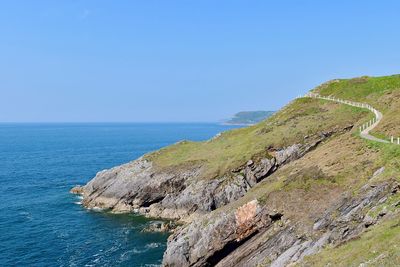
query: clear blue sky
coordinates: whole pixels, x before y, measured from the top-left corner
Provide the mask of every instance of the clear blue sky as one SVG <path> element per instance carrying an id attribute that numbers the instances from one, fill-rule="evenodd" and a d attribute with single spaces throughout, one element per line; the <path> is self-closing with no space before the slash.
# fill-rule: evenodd
<path id="1" fill-rule="evenodd" d="M 60 0 L 54 1 L 9 0 L 0 3 L 0 122 L 33 122 L 182 121 L 217 121 L 241 110 L 276 110 L 298 95 L 329 79 L 367 75 L 375 76 L 400 73 L 400 1 L 307 1 L 195 0 L 97 1 Z"/>

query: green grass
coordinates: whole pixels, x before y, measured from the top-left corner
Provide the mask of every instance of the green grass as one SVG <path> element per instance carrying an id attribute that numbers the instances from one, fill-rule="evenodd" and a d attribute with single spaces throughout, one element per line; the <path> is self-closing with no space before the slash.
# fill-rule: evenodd
<path id="1" fill-rule="evenodd" d="M 365 141 L 367 147 L 374 150 L 379 152 L 379 158 L 375 162 L 375 168 L 378 168 L 384 166 L 385 170 L 383 174 L 376 180 L 383 180 L 391 178 L 397 178 L 400 182 L 400 146 L 397 145 L 378 143 L 370 141 Z"/>
<path id="2" fill-rule="evenodd" d="M 387 140 L 392 136 L 396 137 L 400 137 L 400 83 L 400 75 L 391 75 L 393 76 L 373 77 L 366 77 L 368 76 L 350 79 L 337 79 L 323 84 L 314 89 L 313 91 L 325 96 L 331 95 L 343 99 L 367 103 L 373 106 L 383 113 L 384 117 L 380 124 L 371 133 L 372 135 Z M 371 116 L 368 120 L 372 118 L 372 112 Z M 364 124 L 367 120 L 362 122 Z"/>
<path id="3" fill-rule="evenodd" d="M 267 148 L 282 148 L 297 143 L 303 143 L 305 135 L 311 135 L 322 131 L 326 131 L 336 127 L 344 127 L 361 119 L 369 115 L 367 111 L 326 101 L 322 101 L 306 98 L 302 98 L 296 100 L 266 120 L 253 126 L 224 132 L 220 137 L 204 142 L 195 142 L 187 141 L 178 143 L 145 156 L 149 159 L 159 168 L 184 167 L 188 165 L 198 164 L 206 167 L 202 177 L 207 178 L 213 178 L 224 174 L 233 169 L 246 163 L 249 159 L 253 159 L 261 156 L 268 157 Z"/>
<path id="4" fill-rule="evenodd" d="M 367 263 L 367 266 L 397 266 L 400 262 L 400 215 L 396 215 L 395 217 L 371 228 L 358 239 L 348 242 L 342 246 L 326 248 L 322 252 L 312 256 L 306 257 L 300 266 L 358 266 L 363 263 Z"/>
<path id="5" fill-rule="evenodd" d="M 389 93 L 395 90 L 400 90 L 400 75 L 393 75 L 391 76 L 375 77 L 371 77 L 365 76 L 357 78 L 349 79 L 340 79 L 331 81 L 323 84 L 317 87 L 314 91 L 326 96 L 332 95 L 343 99 L 364 102 L 377 105 L 376 109 L 377 108 L 385 109 L 382 103 L 379 102 L 379 98 L 386 93 Z"/>
<path id="6" fill-rule="evenodd" d="M 368 212 L 368 215 L 372 217 L 373 218 L 377 218 L 382 211 L 391 212 L 397 212 L 399 203 L 400 203 L 400 196 L 399 194 L 396 194 L 389 196 L 387 200 L 383 203 L 377 206 L 373 209 Z"/>

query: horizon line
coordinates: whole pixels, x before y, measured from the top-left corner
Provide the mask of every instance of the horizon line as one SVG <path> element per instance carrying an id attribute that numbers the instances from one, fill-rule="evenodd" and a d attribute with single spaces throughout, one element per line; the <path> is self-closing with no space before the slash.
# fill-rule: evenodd
<path id="1" fill-rule="evenodd" d="M 16 121 L 9 121 L 11 122 L 4 121 L 0 121 L 0 124 L 122 124 L 137 123 L 137 124 L 141 123 L 145 124 L 154 123 L 224 123 L 224 121 L 31 121 L 33 122 L 25 121 L 27 122 L 21 121 L 22 122 Z"/>

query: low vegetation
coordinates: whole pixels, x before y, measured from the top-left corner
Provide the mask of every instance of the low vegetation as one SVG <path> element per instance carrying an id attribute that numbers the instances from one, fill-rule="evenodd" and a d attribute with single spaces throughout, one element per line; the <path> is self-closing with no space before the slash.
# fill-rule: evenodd
<path id="1" fill-rule="evenodd" d="M 338 79 L 323 84 L 315 89 L 314 90 L 322 95 L 327 96 L 331 95 L 339 98 L 362 102 L 370 104 L 379 110 L 384 114 L 384 118 L 378 126 L 372 133 L 373 135 L 383 137 L 393 136 L 400 137 L 400 100 L 400 75 L 391 75 L 393 76 L 373 77 L 366 76 L 352 79 Z"/>
<path id="2" fill-rule="evenodd" d="M 242 165 L 254 157 L 260 154 L 265 154 L 269 150 L 282 148 L 295 143 L 302 143 L 305 136 L 339 127 L 344 127 L 352 124 L 365 118 L 370 114 L 367 111 L 326 101 L 322 102 L 318 100 L 306 98 L 301 98 L 294 101 L 268 119 L 256 125 L 224 132 L 213 139 L 203 142 L 198 142 L 184 141 L 145 156 L 153 161 L 155 165 L 161 168 L 185 166 L 185 165 L 198 163 L 203 165 L 207 171 L 204 173 L 204 177 L 214 178 Z"/>
<path id="3" fill-rule="evenodd" d="M 371 228 L 358 239 L 350 241 L 343 245 L 338 247 L 332 247 L 326 248 L 323 252 L 306 258 L 299 266 L 341 266 L 345 267 L 356 266 L 397 266 L 400 261 L 400 214 L 396 214 L 391 218 L 374 227 Z"/>

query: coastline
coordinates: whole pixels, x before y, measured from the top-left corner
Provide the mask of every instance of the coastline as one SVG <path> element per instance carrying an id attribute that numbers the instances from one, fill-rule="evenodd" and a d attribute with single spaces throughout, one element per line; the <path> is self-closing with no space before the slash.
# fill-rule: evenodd
<path id="1" fill-rule="evenodd" d="M 222 122 L 224 123 L 219 123 L 220 125 L 227 126 L 244 126 L 244 127 L 248 126 L 252 126 L 258 124 L 256 123 L 232 123 Z"/>

